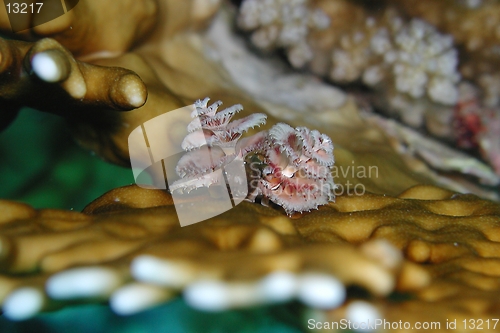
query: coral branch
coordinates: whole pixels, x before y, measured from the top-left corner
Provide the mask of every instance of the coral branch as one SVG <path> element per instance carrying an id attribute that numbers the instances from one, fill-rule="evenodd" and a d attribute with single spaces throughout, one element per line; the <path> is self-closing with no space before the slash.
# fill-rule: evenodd
<path id="1" fill-rule="evenodd" d="M 34 43 L 27 43 L 0 39 L 0 50 L 2 61 L 0 72 L 3 78 L 0 98 L 8 101 L 18 99 L 25 105 L 36 107 L 45 111 L 59 113 L 67 113 L 68 106 L 62 106 L 63 102 L 75 104 L 84 104 L 96 108 L 106 108 L 118 110 L 129 110 L 141 107 L 147 100 L 147 90 L 145 85 L 138 75 L 128 69 L 97 66 L 84 63 L 75 59 L 71 53 L 54 39 L 47 38 Z M 49 97 L 45 105 L 40 105 L 40 96 Z M 36 75 L 29 75 L 32 70 Z M 57 93 L 59 98 L 54 98 Z"/>

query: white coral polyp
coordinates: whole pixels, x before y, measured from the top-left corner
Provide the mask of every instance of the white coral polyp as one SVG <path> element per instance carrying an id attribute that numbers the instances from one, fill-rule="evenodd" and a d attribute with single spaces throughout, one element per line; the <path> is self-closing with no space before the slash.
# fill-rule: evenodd
<path id="1" fill-rule="evenodd" d="M 378 84 L 385 78 L 384 71 L 381 67 L 382 66 L 372 66 L 368 68 L 368 69 L 364 71 L 362 79 L 363 83 L 370 86 L 374 86 Z"/>
<path id="2" fill-rule="evenodd" d="M 327 28 L 330 24 L 330 19 L 320 8 L 311 8 L 308 0 L 244 0 L 241 6 L 238 21 L 239 27 L 247 31 L 253 31 L 251 38 L 253 44 L 259 48 L 265 50 L 281 47 L 286 49 L 290 63 L 295 67 L 301 67 L 311 60 L 313 55 L 310 47 L 307 41 L 308 36 L 311 30 L 322 30 Z"/>
<path id="3" fill-rule="evenodd" d="M 448 105 L 454 105 L 457 101 L 457 91 L 456 84 L 461 78 L 457 70 L 458 60 L 457 51 L 453 48 L 453 40 L 451 36 L 439 34 L 433 26 L 421 20 L 413 19 L 407 26 L 402 28 L 396 35 L 394 39 L 398 55 L 394 68 L 394 73 L 396 77 L 396 88 L 401 92 L 407 93 L 414 98 L 420 98 L 427 92 L 429 98 L 435 102 Z"/>
<path id="4" fill-rule="evenodd" d="M 428 86 L 428 94 L 431 98 L 433 100 L 442 104 L 449 105 L 455 105 L 458 101 L 458 90 L 454 83 L 449 80 L 445 78 L 438 78 L 434 77 L 430 82 Z"/>
<path id="5" fill-rule="evenodd" d="M 404 93 L 407 93 L 414 98 L 418 98 L 422 97 L 425 93 L 425 87 L 428 80 L 426 73 L 412 67 L 399 64 L 394 67 L 394 73 L 396 77 L 396 81 L 395 82 L 397 90 Z"/>
<path id="6" fill-rule="evenodd" d="M 310 47 L 305 43 L 299 43 L 288 50 L 287 54 L 290 62 L 294 67 L 298 68 L 302 67 L 313 58 L 313 53 Z"/>
<path id="7" fill-rule="evenodd" d="M 420 99 L 426 97 L 436 103 L 447 105 L 452 105 L 456 103 L 457 84 L 460 80 L 460 75 L 458 71 L 458 52 L 453 47 L 453 38 L 449 35 L 440 34 L 434 27 L 422 20 L 414 19 L 407 23 L 395 14 L 391 17 L 386 17 L 377 22 L 374 18 L 367 19 L 365 30 L 355 32 L 341 37 L 337 46 L 331 53 L 332 66 L 330 72 L 330 77 L 337 82 L 353 82 L 360 79 L 369 86 L 389 91 L 395 90 L 414 99 Z"/>
<path id="8" fill-rule="evenodd" d="M 366 57 L 362 54 L 356 53 L 352 54 L 342 50 L 334 50 L 332 54 L 332 68 L 330 74 L 331 78 L 336 81 L 343 82 L 351 82 L 359 78 L 363 70 L 366 65 Z"/>

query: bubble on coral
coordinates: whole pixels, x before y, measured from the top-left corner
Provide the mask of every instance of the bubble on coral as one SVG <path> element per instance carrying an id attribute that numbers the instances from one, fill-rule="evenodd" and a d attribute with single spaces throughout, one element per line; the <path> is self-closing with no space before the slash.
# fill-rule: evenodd
<path id="1" fill-rule="evenodd" d="M 264 277 L 259 281 L 259 292 L 266 296 L 270 300 L 273 302 L 282 302 L 290 300 L 293 298 L 296 292 L 298 283 L 298 279 L 297 275 L 291 272 L 283 271 L 277 271 L 272 273 L 271 273 Z"/>
<path id="2" fill-rule="evenodd" d="M 69 71 L 70 73 L 69 63 L 63 56 L 61 53 L 54 50 L 49 51 L 41 52 L 33 56 L 31 63 L 33 70 L 39 78 L 47 82 L 58 82 L 67 78 Z"/>
<path id="3" fill-rule="evenodd" d="M 174 297 L 174 293 L 159 286 L 141 283 L 131 283 L 122 287 L 114 293 L 110 299 L 110 308 L 116 313 L 120 315 L 132 315 L 148 309 L 167 301 Z"/>

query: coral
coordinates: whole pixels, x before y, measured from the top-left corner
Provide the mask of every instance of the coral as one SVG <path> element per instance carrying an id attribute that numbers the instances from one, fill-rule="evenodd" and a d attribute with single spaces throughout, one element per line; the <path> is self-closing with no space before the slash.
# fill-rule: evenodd
<path id="1" fill-rule="evenodd" d="M 10 76 L 10 80 L 3 80 L 1 99 L 10 102 L 21 99 L 25 105 L 32 106 L 44 94 L 48 94 L 55 87 L 48 87 L 38 82 L 36 78 L 46 82 L 53 82 L 68 95 L 65 102 L 69 103 L 73 100 L 81 100 L 84 104 L 120 110 L 128 110 L 142 106 L 146 101 L 147 94 L 145 85 L 138 76 L 131 71 L 119 68 L 105 68 L 87 64 L 74 59 L 72 54 L 53 39 L 43 39 L 35 43 L 30 43 L 15 41 L 1 40 L 0 51 L 2 55 L 2 66 L 1 71 L 4 76 Z M 53 112 L 64 112 L 55 108 Z M 102 84 L 107 89 L 100 89 Z M 29 63 L 25 68 L 25 62 Z M 59 93 L 62 99 L 63 94 Z M 32 73 L 36 75 L 26 75 Z"/>
<path id="2" fill-rule="evenodd" d="M 391 226 L 384 226 L 372 233 L 371 237 L 383 237 L 392 239 L 392 243 L 405 250 L 405 256 L 413 261 L 423 263 L 434 277 L 431 284 L 415 292 L 416 296 L 406 301 L 400 302 L 374 301 L 370 303 L 381 313 L 385 312 L 387 321 L 408 322 L 412 325 L 422 319 L 439 322 L 443 331 L 447 319 L 474 318 L 486 320 L 498 314 L 498 306 L 492 290 L 498 289 L 497 276 L 492 269 L 498 265 L 498 257 L 490 257 L 489 251 L 495 251 L 495 235 L 498 224 L 498 205 L 492 203 L 490 208 L 474 206 L 472 197 L 447 194 L 434 188 L 425 188 L 421 187 L 412 189 L 402 194 L 400 198 L 427 199 L 419 202 L 435 213 L 439 211 L 440 217 L 410 228 L 404 223 Z M 481 226 L 471 221 L 476 221 L 473 211 L 489 214 L 492 219 L 487 221 Z M 344 308 L 329 313 L 325 321 L 338 319 L 340 315 L 345 315 L 349 307 L 349 302 Z M 462 238 L 459 234 L 468 232 L 472 233 Z M 450 225 L 443 221 L 450 218 Z M 409 210 L 408 216 L 416 216 Z M 491 229 L 484 229 L 485 225 L 490 225 Z M 485 330 L 493 331 L 492 325 Z M 387 203 L 384 207 L 389 208 L 392 204 Z M 460 220 L 467 225 L 462 228 Z M 366 214 L 366 209 L 358 212 Z M 342 226 L 334 229 L 341 231 Z M 469 204 L 470 210 L 464 209 Z M 340 197 L 336 204 L 340 204 Z M 461 210 L 455 210 L 460 206 Z M 392 233 L 396 229 L 400 231 Z M 468 218 L 470 222 L 465 222 Z"/>
<path id="3" fill-rule="evenodd" d="M 126 138 L 131 130 L 154 116 L 182 106 L 183 103 L 155 73 L 158 69 L 148 62 L 153 56 L 147 51 L 162 40 L 170 38 L 181 29 L 202 27 L 218 8 L 219 2 L 202 3 L 194 0 L 176 12 L 177 21 L 173 20 L 157 23 L 156 18 L 159 12 L 173 14 L 169 9 L 176 1 L 148 1 L 140 4 L 132 1 L 122 2 L 120 6 L 106 5 L 98 1 L 90 1 L 76 7 L 66 15 L 16 36 L 31 40 L 27 42 L 0 39 L 2 90 L 0 96 L 3 106 L 0 127 L 6 127 L 22 106 L 29 106 L 41 111 L 54 113 L 63 116 L 72 127 L 72 131 L 79 143 L 109 161 L 126 166 L 130 165 Z M 9 20 L 2 11 L 0 27 L 7 28 Z M 124 20 L 109 20 L 109 15 L 121 16 Z M 140 112 L 116 112 L 136 109 Z M 153 26 L 161 30 L 152 31 Z M 52 38 L 41 39 L 44 35 Z M 127 18 L 121 15 L 126 12 Z"/>
<path id="4" fill-rule="evenodd" d="M 476 81 L 481 89 L 484 96 L 482 98 L 484 105 L 491 108 L 500 106 L 500 73 L 490 73 L 481 74 Z"/>
<path id="5" fill-rule="evenodd" d="M 179 226 L 171 197 L 163 191 L 142 189 L 132 186 L 112 191 L 91 204 L 84 210 L 87 214 L 49 210 L 36 211 L 25 205 L 5 201 L 1 203 L 2 214 L 2 268 L 4 272 L 30 274 L 17 280 L 2 276 L 2 302 L 4 311 L 10 318 L 21 319 L 33 315 L 55 300 L 66 301 L 73 299 L 110 298 L 111 306 L 119 313 L 130 314 L 164 301 L 183 290 L 186 298 L 193 306 L 213 311 L 228 307 L 242 307 L 257 303 L 283 301 L 296 296 L 294 284 L 303 289 L 301 298 L 311 306 L 330 307 L 343 301 L 344 288 L 337 280 L 347 284 L 356 283 L 379 295 L 387 294 L 395 285 L 395 274 L 403 263 L 395 250 L 383 244 L 373 244 L 374 248 L 390 255 L 382 261 L 345 244 L 319 244 L 301 245 L 292 239 L 301 239 L 292 221 L 271 209 L 245 203 L 218 218 L 185 228 Z M 309 294 L 317 282 L 332 290 L 333 294 L 319 295 Z M 284 281 L 291 282 L 290 288 L 278 292 L 271 286 Z M 27 308 L 16 308 L 17 300 L 24 296 L 27 303 L 33 305 Z M 356 263 L 351 271 L 344 269 L 344 257 Z M 36 244 L 37 252 L 24 252 L 26 242 Z M 364 277 L 357 274 L 359 269 L 369 269 L 374 275 Z M 213 299 L 204 297 L 206 289 L 216 287 Z M 45 237 L 37 231 L 42 225 L 48 233 L 49 242 L 44 241 Z M 84 289 L 74 287 L 83 278 L 88 286 Z M 241 289 L 243 294 L 226 293 L 234 289 Z M 323 252 L 325 256 L 317 258 L 317 251 Z M 33 304 L 34 300 L 42 298 L 44 302 Z M 239 223 L 233 223 L 238 216 Z M 418 285 L 419 281 L 409 280 Z"/>
<path id="6" fill-rule="evenodd" d="M 335 188 L 331 172 L 334 162 L 332 141 L 328 136 L 304 127 L 294 129 L 287 124 L 281 123 L 274 126 L 267 132 L 260 132 L 238 142 L 243 133 L 254 127 L 264 124 L 267 117 L 263 114 L 255 113 L 241 119 L 231 121 L 232 117 L 244 108 L 240 105 L 234 105 L 219 112 L 220 101 L 208 106 L 209 97 L 195 102 L 195 109 L 192 113 L 193 120 L 187 126 L 188 134 L 180 145 L 186 152 L 177 163 L 176 172 L 180 178 L 169 186 L 170 191 L 188 192 L 201 187 L 209 187 L 213 185 L 222 185 L 229 181 L 236 181 L 235 177 L 240 177 L 229 170 L 228 165 L 237 159 L 248 164 L 250 193 L 248 199 L 253 201 L 258 196 L 282 206 L 289 215 L 295 212 L 309 211 L 334 200 L 333 192 Z M 217 170 L 224 170 L 224 172 L 214 172 Z"/>
<path id="7" fill-rule="evenodd" d="M 459 67 L 460 71 L 465 78 L 481 88 L 481 95 L 482 103 L 489 107 L 498 107 L 498 50 L 499 36 L 497 27 L 500 17 L 500 6 L 497 1 L 455 1 L 449 0 L 437 2 L 431 1 L 421 2 L 410 0 L 402 1 L 389 1 L 409 15 L 420 17 L 444 32 L 453 36 L 455 45 L 462 49 L 461 59 Z M 465 6 L 472 10 L 464 10 Z"/>
<path id="8" fill-rule="evenodd" d="M 131 0 L 126 0 L 117 4 L 107 3 L 97 0 L 88 0 L 75 6 L 66 14 L 52 21 L 12 35 L 6 10 L 0 13 L 0 28 L 3 32 L 16 38 L 31 41 L 46 37 L 52 37 L 72 52 L 77 58 L 87 61 L 103 58 L 114 58 L 160 38 L 170 38 L 183 30 L 203 28 L 220 6 L 221 0 L 202 1 L 198 0 L 189 0 L 180 6 L 176 0 L 146 0 L 139 2 Z"/>
<path id="9" fill-rule="evenodd" d="M 382 109 L 399 113 L 404 121 L 416 127 L 422 126 L 424 119 L 424 111 L 428 108 L 432 108 L 434 112 L 440 112 L 432 104 L 452 106 L 458 102 L 458 91 L 457 84 L 461 78 L 458 69 L 458 54 L 451 36 L 440 34 L 434 27 L 423 21 L 415 18 L 408 22 L 391 10 L 386 10 L 384 16 L 367 18 L 364 26 L 342 36 L 332 52 L 332 64 L 329 75 L 334 82 L 349 83 L 360 81 L 380 94 L 376 102 Z"/>
<path id="10" fill-rule="evenodd" d="M 480 150 L 485 159 L 488 160 L 493 167 L 497 174 L 500 174 L 500 142 L 498 139 L 498 133 L 500 133 L 500 109 L 497 108 L 492 110 L 491 109 L 484 113 L 482 117 L 482 124 L 484 124 L 485 128 L 478 136 Z"/>
<path id="11" fill-rule="evenodd" d="M 241 7 L 238 19 L 238 23 L 239 27 L 247 31 L 253 31 L 251 37 L 253 43 L 259 48 L 265 50 L 270 50 L 278 47 L 286 50 L 289 61 L 293 66 L 298 68 L 302 67 L 313 58 L 312 51 L 307 39 L 310 33 L 316 30 L 322 30 L 327 28 L 331 22 L 328 17 L 320 8 L 311 8 L 308 0 L 295 0 L 291 1 L 279 0 L 267 0 L 263 1 L 255 0 L 244 0 Z"/>
<path id="12" fill-rule="evenodd" d="M 112 308 L 120 314 L 131 314 L 165 301 L 182 292 L 187 302 L 196 308 L 212 311 L 287 300 L 296 297 L 309 307 L 319 311 L 326 308 L 333 317 L 357 299 L 345 298 L 344 285 L 358 285 L 372 294 L 365 302 L 380 318 L 412 321 L 433 319 L 443 322 L 451 316 L 471 316 L 475 318 L 495 315 L 498 300 L 496 296 L 497 234 L 500 212 L 498 204 L 469 195 L 461 195 L 431 186 L 414 187 L 396 197 L 381 195 L 343 196 L 316 211 L 297 219 L 291 219 L 270 208 L 244 203 L 214 219 L 183 228 L 179 226 L 171 197 L 166 192 L 129 186 L 111 191 L 91 204 L 81 213 L 50 210 L 35 210 L 26 205 L 5 201 L 1 202 L 2 217 L 0 231 L 2 250 L 1 298 L 5 315 L 15 319 L 27 318 L 48 307 L 76 300 L 109 299 Z M 381 306 L 385 295 L 394 290 L 411 294 L 411 298 L 394 301 L 387 306 Z M 86 289 L 77 287 L 82 278 L 86 281 Z M 393 246 L 401 250 L 410 262 L 403 261 L 400 253 Z M 16 278 L 5 274 L 24 273 Z M 17 305 L 22 298 L 25 306 Z"/>
<path id="13" fill-rule="evenodd" d="M 426 95 L 434 102 L 447 105 L 454 105 L 457 101 L 458 96 L 456 86 L 460 76 L 457 70 L 458 58 L 457 52 L 453 47 L 453 40 L 451 36 L 441 34 L 432 26 L 422 20 L 416 19 L 407 22 L 390 8 L 384 14 L 377 17 L 366 15 L 364 23 L 345 33 L 341 33 L 332 47 L 331 66 L 329 77 L 335 82 L 351 82 L 362 79 L 367 86 L 393 86 L 396 91 L 407 94 L 413 98 L 420 98 Z M 254 28 L 258 25 L 259 20 L 266 21 L 268 13 L 273 17 L 287 17 L 283 12 L 280 16 L 279 12 L 288 10 L 288 4 L 272 4 L 279 9 L 270 10 L 264 6 L 269 2 L 247 1 L 242 4 L 240 11 L 240 22 L 249 15 L 248 21 L 254 24 L 239 24 L 244 27 L 248 26 Z M 318 43 L 325 37 L 320 36 Z"/>
<path id="14" fill-rule="evenodd" d="M 453 106 L 457 101 L 458 93 L 455 85 L 460 77 L 457 71 L 458 56 L 456 50 L 452 48 L 453 44 L 451 36 L 440 35 L 434 28 L 425 22 L 418 19 L 414 19 L 394 34 L 391 41 L 386 29 L 379 30 L 371 40 L 372 47 L 376 54 L 384 57 L 384 61 L 393 67 L 388 71 L 394 74 L 394 82 L 396 90 L 409 95 L 414 98 L 419 98 L 426 94 L 434 102 Z M 382 69 L 375 67 L 370 67 L 363 74 L 363 81 L 369 85 L 377 84 L 378 79 L 370 77 L 372 72 L 381 73 Z"/>
<path id="15" fill-rule="evenodd" d="M 463 45 L 468 52 L 476 52 L 485 57 L 495 58 L 495 49 L 500 41 L 500 38 L 496 30 L 499 22 L 500 8 L 498 1 L 491 0 L 485 1 L 464 1 L 448 0 L 436 2 L 431 0 L 420 1 L 410 0 L 405 0 L 401 1 L 388 1 L 402 9 L 407 13 L 412 16 L 420 17 L 439 29 L 449 34 L 453 35 L 457 45 Z M 463 10 L 468 8 L 473 10 Z"/>
<path id="16" fill-rule="evenodd" d="M 235 85 L 246 92 L 257 102 L 263 101 L 277 105 L 278 107 L 269 108 L 269 113 L 281 119 L 289 120 L 305 113 L 325 113 L 329 110 L 341 108 L 347 103 L 346 93 L 336 87 L 319 82 L 316 76 L 293 73 L 281 60 L 275 59 L 269 61 L 250 51 L 242 41 L 240 36 L 235 34 L 231 27 L 232 16 L 225 11 L 221 11 L 206 33 L 207 40 L 206 47 L 211 59 L 221 63 L 224 69 L 230 76 Z M 294 111 L 284 116 L 278 105 L 284 105 Z"/>
<path id="17" fill-rule="evenodd" d="M 389 2 L 380 5 L 379 11 L 372 11 L 366 3 L 348 3 L 342 0 L 328 1 L 308 1 L 307 6 L 321 11 L 330 18 L 331 24 L 322 31 L 311 33 L 308 39 L 312 53 L 309 57 L 308 68 L 317 74 L 357 91 L 360 82 L 371 89 L 370 93 L 359 94 L 372 105 L 389 116 L 401 119 L 404 123 L 420 130 L 424 129 L 443 141 L 455 143 L 458 148 L 479 150 L 485 161 L 498 173 L 497 146 L 490 138 L 497 135 L 495 124 L 497 111 L 489 112 L 483 105 L 494 108 L 498 107 L 498 88 L 497 57 L 492 56 L 497 50 L 492 37 L 499 5 L 493 1 L 445 1 L 433 3 L 428 11 L 426 5 L 413 1 Z M 467 126 L 474 126 L 469 119 L 467 125 L 456 125 L 464 121 L 456 111 L 466 97 L 460 96 L 459 85 L 468 85 L 463 76 L 480 89 L 481 107 L 476 108 L 479 113 L 477 117 L 485 120 L 481 128 L 472 129 L 476 134 L 467 133 Z M 240 19 L 247 15 L 248 8 L 257 8 L 267 2 L 254 1 L 249 5 L 240 7 Z M 251 22 L 265 21 L 268 10 L 254 10 Z M 481 33 L 470 27 L 469 20 L 483 20 L 478 26 L 485 26 Z M 479 131 L 484 138 L 482 148 L 478 145 Z M 470 43 L 477 43 L 486 47 L 481 51 Z M 467 43 L 466 52 L 458 53 L 463 44 Z M 479 34 L 477 38 L 465 32 L 471 30 Z M 279 17 L 280 10 L 274 10 L 272 17 Z M 462 26 L 462 31 L 458 32 L 451 27 Z M 275 4 L 276 8 L 287 8 L 283 3 L 280 7 Z M 447 20 L 441 20 L 444 11 Z M 407 17 L 399 9 L 411 15 Z M 488 120 L 492 120 L 493 125 L 488 125 Z"/>

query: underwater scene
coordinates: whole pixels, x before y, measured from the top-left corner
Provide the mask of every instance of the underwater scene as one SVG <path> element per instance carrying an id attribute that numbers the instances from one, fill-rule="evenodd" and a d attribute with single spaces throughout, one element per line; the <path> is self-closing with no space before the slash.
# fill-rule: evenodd
<path id="1" fill-rule="evenodd" d="M 0 8 L 0 253 L 0 332 L 414 332 L 421 331 L 494 332 L 500 329 L 500 0 L 123 0 L 118 2 L 91 0 L 5 1 Z"/>

